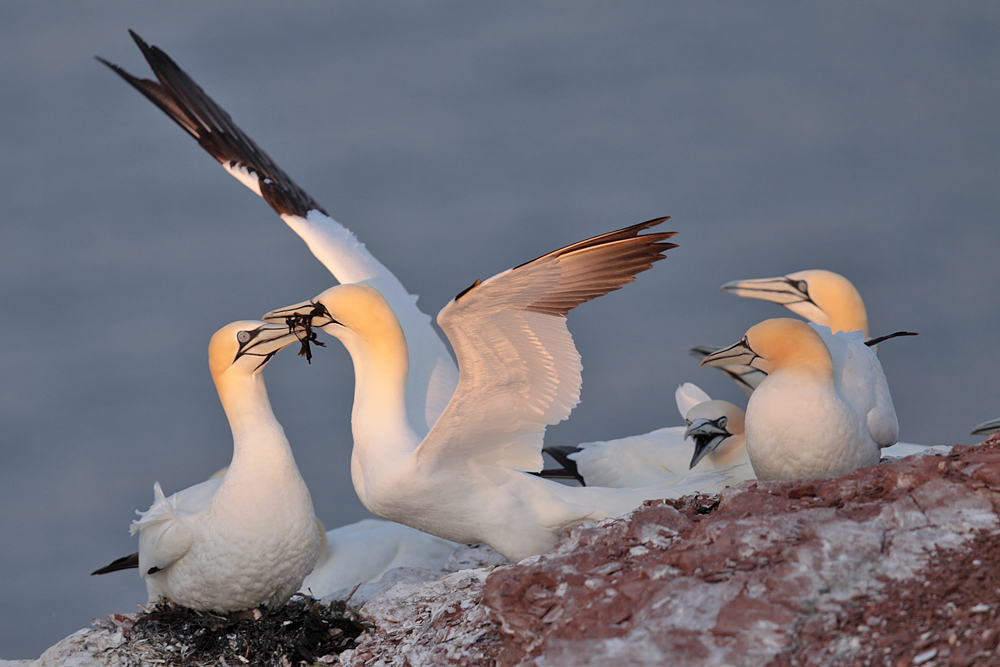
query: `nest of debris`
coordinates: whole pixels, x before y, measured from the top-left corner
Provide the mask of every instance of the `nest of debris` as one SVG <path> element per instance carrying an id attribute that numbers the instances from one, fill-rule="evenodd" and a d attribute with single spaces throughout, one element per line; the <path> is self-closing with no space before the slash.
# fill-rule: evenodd
<path id="1" fill-rule="evenodd" d="M 328 605 L 307 596 L 296 596 L 287 604 L 274 610 L 237 612 L 226 615 L 198 611 L 168 603 L 159 603 L 147 610 L 126 631 L 126 640 L 114 650 L 121 664 L 130 665 L 156 664 L 170 666 L 232 667 L 239 665 L 261 665 L 284 667 L 303 664 L 333 663 L 341 652 L 355 647 L 357 637 L 371 627 L 345 608 L 344 602 Z"/>

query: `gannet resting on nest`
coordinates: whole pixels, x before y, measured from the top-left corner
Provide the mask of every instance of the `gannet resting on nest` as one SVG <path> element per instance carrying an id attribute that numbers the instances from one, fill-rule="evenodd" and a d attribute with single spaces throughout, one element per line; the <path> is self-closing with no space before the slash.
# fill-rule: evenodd
<path id="1" fill-rule="evenodd" d="M 409 294 L 396 277 L 367 250 L 351 231 L 331 218 L 315 200 L 294 182 L 233 122 L 228 113 L 217 104 L 159 48 L 147 45 L 136 33 L 129 31 L 156 76 L 157 81 L 135 77 L 116 65 L 98 58 L 157 106 L 189 134 L 234 177 L 264 199 L 289 227 L 304 240 L 313 254 L 341 284 L 362 283 L 377 288 L 397 315 L 411 350 L 410 372 L 407 381 L 407 409 L 411 426 L 424 435 L 443 410 L 458 383 L 458 370 L 445 345 L 431 325 L 431 318 L 416 306 L 417 297 Z"/>
<path id="2" fill-rule="evenodd" d="M 1000 431 L 1000 418 L 995 419 L 984 422 L 978 425 L 971 431 L 970 435 L 988 435 Z"/>
<path id="3" fill-rule="evenodd" d="M 361 501 L 373 513 L 458 543 L 486 543 L 514 562 L 550 549 L 562 533 L 582 522 L 620 515 L 638 506 L 645 499 L 678 496 L 723 479 L 721 475 L 701 474 L 635 490 L 565 486 L 527 473 L 542 470 L 542 439 L 546 426 L 564 420 L 579 401 L 582 365 L 566 325 L 565 315 L 576 306 L 634 281 L 636 274 L 647 269 L 675 244 L 663 242 L 674 233 L 639 233 L 664 221 L 658 219 L 573 244 L 469 287 L 442 309 L 437 319 L 459 357 L 460 384 L 442 415 L 423 440 L 412 428 L 405 409 L 407 342 L 388 302 L 368 285 L 344 285 L 330 288 L 312 300 L 267 313 L 267 321 L 300 322 L 303 318 L 341 340 L 353 358 L 356 374 L 353 425 L 352 481 Z"/>
<path id="4" fill-rule="evenodd" d="M 309 492 L 297 468 L 284 431 L 272 413 L 261 370 L 279 350 L 299 340 L 299 334 L 284 326 L 243 320 L 223 327 L 210 339 L 208 364 L 233 433 L 233 458 L 224 477 L 211 479 L 165 497 L 158 482 L 154 485 L 154 504 L 131 525 L 131 534 L 139 533 L 139 553 L 119 560 L 94 574 L 138 566 L 141 577 L 145 580 L 150 602 L 165 598 L 194 609 L 227 612 L 262 606 L 272 608 L 282 604 L 297 591 L 318 560 L 321 541 Z"/>
<path id="5" fill-rule="evenodd" d="M 852 358 L 842 349 L 837 349 L 808 324 L 793 319 L 772 319 L 751 327 L 740 342 L 706 357 L 701 365 L 742 364 L 763 370 L 768 375 L 752 394 L 747 406 L 745 427 L 747 451 L 757 477 L 764 480 L 836 477 L 878 462 L 881 448 L 894 444 L 898 428 L 886 381 L 874 353 L 866 360 L 856 360 L 854 375 L 845 377 L 844 367 Z M 862 365 L 857 361 L 869 361 L 861 376 Z"/>
<path id="6" fill-rule="evenodd" d="M 316 521 L 321 544 L 319 556 L 314 568 L 304 580 L 300 589 L 319 599 L 343 589 L 379 580 L 389 570 L 403 567 L 441 570 L 459 545 L 395 522 L 372 519 L 366 519 L 327 531 L 318 517 Z M 137 554 L 116 561 L 108 572 L 125 568 L 125 560 L 133 559 L 132 567 L 138 567 Z M 217 471 L 211 478 L 222 478 L 229 467 Z"/>
<path id="7" fill-rule="evenodd" d="M 543 451 L 551 456 L 563 466 L 563 470 L 544 470 L 541 475 L 550 478 L 575 478 L 586 486 L 628 488 L 652 484 L 666 478 L 686 473 L 738 466 L 726 471 L 731 478 L 723 483 L 727 486 L 755 478 L 746 450 L 744 432 L 744 411 L 732 403 L 712 399 L 693 383 L 685 383 L 676 389 L 675 398 L 680 413 L 687 426 L 667 427 L 642 435 L 606 441 L 584 443 L 578 446 L 560 446 L 544 447 Z"/>

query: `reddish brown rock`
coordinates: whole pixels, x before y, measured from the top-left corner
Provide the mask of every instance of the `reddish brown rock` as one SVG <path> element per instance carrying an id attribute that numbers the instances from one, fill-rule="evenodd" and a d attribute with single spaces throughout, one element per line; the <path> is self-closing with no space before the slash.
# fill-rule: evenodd
<path id="1" fill-rule="evenodd" d="M 1000 590 L 1000 438 L 976 448 L 956 447 L 949 456 L 918 456 L 863 469 L 840 479 L 815 482 L 749 482 L 724 492 L 716 508 L 706 511 L 704 499 L 654 503 L 623 519 L 578 529 L 550 553 L 493 573 L 487 580 L 482 601 L 501 630 L 501 665 L 708 665 L 997 664 Z"/>

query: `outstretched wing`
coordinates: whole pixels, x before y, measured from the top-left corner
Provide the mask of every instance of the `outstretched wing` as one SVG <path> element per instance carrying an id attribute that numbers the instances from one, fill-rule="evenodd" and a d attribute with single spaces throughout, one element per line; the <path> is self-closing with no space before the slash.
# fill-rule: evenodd
<path id="1" fill-rule="evenodd" d="M 133 76 L 117 65 L 98 58 L 170 117 L 233 176 L 264 199 L 293 231 L 304 240 L 313 254 L 341 284 L 363 282 L 377 289 L 385 298 L 399 319 L 411 350 L 410 369 L 407 390 L 409 398 L 408 412 L 412 424 L 433 423 L 446 405 L 457 383 L 457 369 L 443 342 L 431 326 L 431 318 L 416 306 L 417 297 L 409 294 L 395 276 L 370 253 L 351 231 L 331 218 L 315 200 L 278 167 L 264 151 L 233 122 L 230 116 L 161 49 L 146 44 L 135 32 L 129 31 L 156 76 L 156 81 Z"/>
<path id="2" fill-rule="evenodd" d="M 478 462 L 533 472 L 542 470 L 542 441 L 545 427 L 563 420 L 579 402 L 582 365 L 564 318 L 571 309 L 634 281 L 636 275 L 665 257 L 665 251 L 677 245 L 665 242 L 676 232 L 639 233 L 668 219 L 660 218 L 573 244 L 476 284 L 459 294 L 438 314 L 438 322 L 450 340 L 460 363 L 459 385 L 449 405 L 416 451 L 419 460 L 444 465 L 470 457 Z"/>

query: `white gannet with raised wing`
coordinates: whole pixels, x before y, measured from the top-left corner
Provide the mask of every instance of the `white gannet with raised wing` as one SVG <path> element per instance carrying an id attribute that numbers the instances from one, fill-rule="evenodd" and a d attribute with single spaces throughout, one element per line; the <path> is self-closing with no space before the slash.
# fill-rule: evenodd
<path id="1" fill-rule="evenodd" d="M 542 449 L 563 466 L 562 470 L 543 470 L 544 477 L 572 477 L 587 486 L 628 488 L 646 485 L 690 471 L 696 472 L 733 467 L 726 473 L 732 477 L 724 482 L 730 485 L 755 477 L 746 451 L 744 433 L 744 411 L 732 403 L 712 399 L 694 383 L 683 383 L 675 392 L 677 407 L 686 425 L 659 429 L 650 433 L 607 441 L 597 441 L 574 446 L 553 446 Z"/>
<path id="2" fill-rule="evenodd" d="M 265 320 L 298 322 L 304 317 L 341 341 L 352 356 L 356 372 L 353 422 L 352 480 L 360 500 L 373 513 L 458 543 L 487 543 L 514 562 L 551 548 L 563 532 L 582 522 L 620 515 L 638 506 L 644 499 L 679 495 L 723 478 L 718 475 L 696 475 L 634 490 L 593 487 L 568 487 L 528 473 L 542 470 L 542 441 L 545 428 L 566 418 L 579 401 L 582 365 L 564 318 L 572 308 L 634 281 L 636 274 L 647 269 L 675 244 L 665 242 L 674 233 L 639 233 L 664 221 L 658 219 L 576 243 L 473 285 L 462 292 L 439 313 L 438 322 L 447 335 L 459 359 L 460 381 L 450 403 L 423 440 L 408 423 L 405 399 L 408 352 L 403 330 L 386 300 L 368 285 L 344 285 L 330 288 L 312 300 L 267 313 Z"/>
<path id="3" fill-rule="evenodd" d="M 93 573 L 98 574 L 137 566 L 146 584 L 150 602 L 163 598 L 194 609 L 227 612 L 262 606 L 272 608 L 282 604 L 296 592 L 319 558 L 321 541 L 310 495 L 295 463 L 290 446 L 271 409 L 262 374 L 263 367 L 282 348 L 299 340 L 299 334 L 279 325 L 255 321 L 241 321 L 227 325 L 214 334 L 209 345 L 210 370 L 233 433 L 233 458 L 225 474 L 165 497 L 158 482 L 154 486 L 154 504 L 131 525 L 131 533 L 139 532 L 139 551 Z"/>
<path id="4" fill-rule="evenodd" d="M 873 354 L 862 381 L 854 382 L 843 373 L 846 357 L 831 348 L 812 326 L 798 320 L 783 318 L 768 320 L 750 328 L 740 342 L 705 357 L 701 365 L 742 364 L 763 370 L 768 375 L 750 397 L 746 412 L 745 430 L 747 450 L 756 475 L 761 479 L 828 478 L 846 474 L 860 467 L 877 463 L 880 458 L 880 450 L 893 444 L 898 429 L 886 381 Z"/>
<path id="5" fill-rule="evenodd" d="M 330 217 L 314 199 L 287 176 L 232 120 L 229 115 L 159 48 L 147 45 L 135 32 L 129 31 L 156 76 L 156 81 L 133 76 L 117 65 L 98 58 L 157 106 L 189 134 L 234 177 L 265 200 L 289 227 L 304 240 L 313 254 L 341 284 L 356 283 L 369 284 L 381 293 L 397 315 L 411 350 L 410 372 L 407 380 L 408 412 L 412 426 L 422 434 L 427 432 L 449 400 L 458 380 L 457 368 L 446 347 L 431 325 L 431 318 L 416 306 L 417 297 L 409 294 L 396 277 L 366 249 L 351 231 Z"/>

